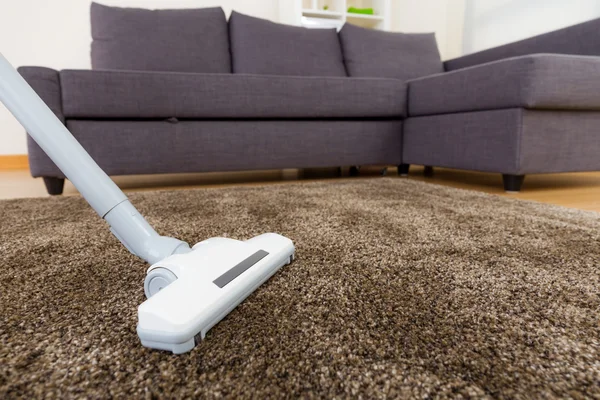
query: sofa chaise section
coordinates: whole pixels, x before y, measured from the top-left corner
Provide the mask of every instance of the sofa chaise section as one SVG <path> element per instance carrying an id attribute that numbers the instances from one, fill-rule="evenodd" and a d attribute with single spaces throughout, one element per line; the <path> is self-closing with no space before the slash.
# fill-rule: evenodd
<path id="1" fill-rule="evenodd" d="M 417 116 L 521 107 L 530 109 L 549 110 L 600 110 L 600 57 L 576 56 L 553 54 L 533 54 L 493 62 L 410 81 L 410 98 L 409 111 L 411 116 Z"/>
<path id="2" fill-rule="evenodd" d="M 535 54 L 487 63 L 415 80 L 409 82 L 409 118 L 406 122 L 404 131 L 403 156 L 404 163 L 502 173 L 507 191 L 518 191 L 525 174 L 600 170 L 600 95 L 600 58 L 596 57 L 543 54 Z"/>

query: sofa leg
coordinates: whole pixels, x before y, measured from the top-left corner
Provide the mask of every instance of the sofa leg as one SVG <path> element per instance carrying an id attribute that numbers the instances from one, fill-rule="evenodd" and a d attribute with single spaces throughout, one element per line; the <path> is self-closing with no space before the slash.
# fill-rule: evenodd
<path id="1" fill-rule="evenodd" d="M 429 177 L 433 176 L 434 172 L 433 166 L 425 166 L 424 169 L 423 173 L 425 177 Z"/>
<path id="2" fill-rule="evenodd" d="M 524 181 L 525 175 L 519 175 L 503 174 L 503 180 L 504 190 L 507 192 L 519 192 Z"/>
<path id="3" fill-rule="evenodd" d="M 49 177 L 43 177 L 43 180 L 47 190 L 48 194 L 53 195 L 61 195 L 63 192 L 65 179 L 61 178 Z"/>
<path id="4" fill-rule="evenodd" d="M 410 164 L 401 164 L 397 166 L 398 170 L 398 175 L 401 176 L 408 176 L 409 171 L 410 167 Z"/>
<path id="5" fill-rule="evenodd" d="M 349 170 L 349 174 L 351 177 L 355 177 L 359 175 L 360 166 L 351 166 Z"/>

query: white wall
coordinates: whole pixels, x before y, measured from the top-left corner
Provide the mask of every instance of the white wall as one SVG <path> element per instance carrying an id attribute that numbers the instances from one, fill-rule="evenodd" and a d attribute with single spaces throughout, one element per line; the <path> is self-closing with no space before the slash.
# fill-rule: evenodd
<path id="1" fill-rule="evenodd" d="M 396 31 L 417 33 L 420 32 L 435 32 L 442 59 L 449 59 L 462 55 L 462 32 L 465 0 L 393 0 L 393 11 L 394 19 L 392 22 L 392 30 Z"/>
<path id="2" fill-rule="evenodd" d="M 91 37 L 89 17 L 90 0 L 0 0 L 0 52 L 16 67 L 24 65 L 39 65 L 57 69 L 72 68 L 90 68 L 90 49 Z M 97 0 L 101 4 L 126 7 L 162 8 L 192 8 L 216 6 L 222 6 L 228 15 L 234 9 L 246 14 L 277 21 L 279 16 L 279 0 L 113 0 Z M 26 154 L 26 138 L 23 129 L 10 113 L 0 103 L 0 154 Z"/>
<path id="3" fill-rule="evenodd" d="M 568 26 L 595 18 L 600 17 L 600 1 L 594 0 L 466 0 L 463 50 L 465 54 L 474 52 L 515 41 Z"/>

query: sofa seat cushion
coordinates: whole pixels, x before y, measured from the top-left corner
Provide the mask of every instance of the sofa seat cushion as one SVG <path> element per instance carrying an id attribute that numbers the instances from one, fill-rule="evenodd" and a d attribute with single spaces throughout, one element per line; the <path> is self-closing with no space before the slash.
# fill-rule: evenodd
<path id="1" fill-rule="evenodd" d="M 107 119 L 158 119 L 174 117 L 185 119 L 345 118 L 400 118 L 406 115 L 406 84 L 399 80 L 372 78 L 295 77 L 232 74 L 199 74 L 133 71 L 101 71 L 65 70 L 60 73 L 64 114 L 66 118 Z"/>
<path id="2" fill-rule="evenodd" d="M 336 29 L 312 29 L 275 23 L 270 21 L 249 16 L 233 11 L 229 20 L 230 43 L 232 56 L 233 72 L 238 73 L 276 75 L 301 76 L 346 76 L 341 47 Z"/>
<path id="3" fill-rule="evenodd" d="M 414 116 L 485 110 L 512 108 L 524 108 L 544 110 L 600 110 L 600 57 L 547 54 L 534 54 L 497 61 L 409 81 L 409 115 Z"/>
<path id="4" fill-rule="evenodd" d="M 231 63 L 227 22 L 224 12 L 220 7 L 195 9 L 153 10 L 113 7 L 92 3 L 91 8 L 91 24 L 93 41 L 91 48 L 91 60 L 93 69 L 109 69 L 216 73 L 224 73 L 231 72 Z"/>

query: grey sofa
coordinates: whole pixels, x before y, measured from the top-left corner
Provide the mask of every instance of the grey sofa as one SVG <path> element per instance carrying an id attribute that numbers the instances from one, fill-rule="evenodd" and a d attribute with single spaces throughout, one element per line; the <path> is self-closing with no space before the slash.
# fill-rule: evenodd
<path id="1" fill-rule="evenodd" d="M 600 57 L 600 41 L 596 40 L 600 32 L 600 20 L 596 19 L 581 24 L 445 62 L 446 73 L 409 81 L 409 117 L 404 125 L 403 148 L 403 163 L 502 173 L 506 191 L 519 191 L 526 174 L 600 170 Z"/>
<path id="2" fill-rule="evenodd" d="M 350 26 L 342 30 L 343 43 L 335 29 L 312 30 L 278 24 L 234 12 L 228 22 L 221 8 L 152 11 L 139 9 L 109 7 L 93 3 L 91 9 L 92 35 L 92 70 L 54 70 L 37 67 L 23 67 L 18 70 L 103 169 L 110 175 L 378 165 L 397 165 L 402 163 L 402 121 L 406 116 L 407 90 L 405 80 L 444 70 L 433 35 L 394 35 L 389 45 L 418 49 L 411 59 L 402 60 L 404 51 L 389 52 L 402 68 L 388 72 L 390 63 L 381 62 L 382 73 L 373 77 L 372 72 L 364 69 L 372 42 L 368 30 Z M 65 176 L 30 138 L 28 145 L 31 172 L 34 177 L 43 177 L 50 194 L 61 194 Z M 355 52 L 353 63 L 345 64 L 342 52 L 342 42 L 350 59 Z"/>
<path id="3" fill-rule="evenodd" d="M 600 50 L 581 42 L 600 25 L 598 20 L 508 46 L 442 63 L 433 34 L 407 34 L 372 31 L 347 24 L 342 30 L 313 30 L 277 24 L 233 12 L 228 22 L 221 8 L 156 11 L 109 7 L 92 3 L 92 70 L 54 70 L 38 67 L 21 67 L 19 71 L 98 163 L 110 175 L 376 165 L 398 165 L 400 174 L 407 174 L 410 163 L 503 173 L 507 190 L 519 190 L 524 174 L 599 169 L 600 142 L 594 133 L 600 122 L 600 97 L 592 78 L 600 75 L 600 58 L 563 55 L 531 55 L 501 60 L 495 59 L 543 51 L 582 54 L 600 54 Z M 61 194 L 65 177 L 32 140 L 28 142 L 31 174 L 43 178 L 50 194 Z"/>

